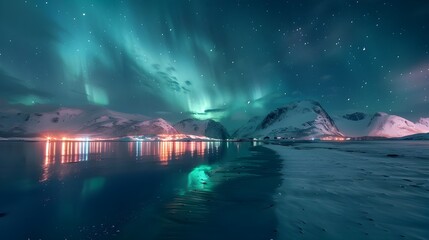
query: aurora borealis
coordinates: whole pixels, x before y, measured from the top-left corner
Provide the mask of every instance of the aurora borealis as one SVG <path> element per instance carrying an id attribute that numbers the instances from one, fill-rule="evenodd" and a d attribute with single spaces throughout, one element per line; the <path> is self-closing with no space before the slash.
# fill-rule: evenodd
<path id="1" fill-rule="evenodd" d="M 86 0 L 66 1 L 0 0 L 0 102 L 5 105 L 11 104 L 69 106 L 99 105 L 119 111 L 143 114 L 175 121 L 189 117 L 213 118 L 224 123 L 229 127 L 239 125 L 253 116 L 261 114 L 295 99 L 315 99 L 331 112 L 382 111 L 411 118 L 428 115 L 429 61 L 429 2 L 421 0 L 411 1 L 342 1 L 338 0 L 306 1 L 152 0 L 136 1 Z"/>

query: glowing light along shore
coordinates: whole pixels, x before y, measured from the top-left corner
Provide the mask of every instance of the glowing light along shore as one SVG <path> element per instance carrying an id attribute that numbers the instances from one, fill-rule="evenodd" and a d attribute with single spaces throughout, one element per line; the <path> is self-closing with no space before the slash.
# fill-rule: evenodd
<path id="1" fill-rule="evenodd" d="M 45 141 L 74 141 L 78 142 L 85 141 L 89 142 L 106 141 L 120 141 L 124 140 L 133 142 L 134 141 L 142 142 L 167 141 L 191 141 L 189 142 L 196 141 L 237 141 L 237 139 L 226 139 L 226 140 L 210 138 L 205 136 L 190 135 L 180 134 L 159 134 L 161 135 L 147 136 L 129 136 L 117 138 L 112 138 L 90 137 L 50 137 L 52 136 L 45 137 Z M 307 140 L 313 140 L 330 141 L 348 141 L 352 139 L 349 137 L 328 136 L 320 138 L 312 138 Z M 267 141 L 262 138 L 253 138 L 248 141 Z M 278 138 L 273 140 L 277 140 L 281 141 L 285 139 Z M 301 140 L 299 139 L 291 139 L 292 141 L 297 140 Z"/>
<path id="2" fill-rule="evenodd" d="M 326 141 L 347 141 L 351 140 L 351 138 L 345 137 L 334 137 L 330 136 L 328 137 L 324 137 L 319 140 Z"/>
<path id="3" fill-rule="evenodd" d="M 88 141 L 102 141 L 111 140 L 107 138 L 98 138 L 80 137 L 53 137 L 49 136 L 44 138 L 48 141 L 83 141 L 81 142 Z"/>
<path id="4" fill-rule="evenodd" d="M 220 139 L 216 139 L 203 136 L 192 135 L 180 134 L 161 134 L 157 135 L 130 136 L 111 138 L 94 137 L 90 137 L 84 136 L 86 137 L 77 136 L 79 137 L 61 136 L 62 137 L 45 136 L 46 141 L 113 141 L 117 140 L 138 141 L 221 141 Z"/>

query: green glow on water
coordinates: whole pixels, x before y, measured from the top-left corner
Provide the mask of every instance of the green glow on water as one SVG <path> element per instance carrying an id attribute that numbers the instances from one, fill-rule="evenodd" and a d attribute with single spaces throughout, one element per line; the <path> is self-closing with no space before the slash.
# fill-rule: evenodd
<path id="1" fill-rule="evenodd" d="M 192 170 L 188 175 L 188 181 L 187 185 L 189 190 L 209 190 L 210 188 L 210 173 L 212 169 L 212 167 L 207 165 L 200 165 Z"/>
<path id="2" fill-rule="evenodd" d="M 81 194 L 82 197 L 86 197 L 89 195 L 94 193 L 98 191 L 104 186 L 105 182 L 105 178 L 101 177 L 97 177 L 89 179 L 88 179 L 84 181 L 84 183 Z"/>

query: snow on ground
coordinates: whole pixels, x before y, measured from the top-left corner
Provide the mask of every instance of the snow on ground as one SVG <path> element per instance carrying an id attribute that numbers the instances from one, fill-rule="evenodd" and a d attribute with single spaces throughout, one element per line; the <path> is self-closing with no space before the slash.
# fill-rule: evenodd
<path id="1" fill-rule="evenodd" d="M 276 197 L 276 211 L 279 222 L 279 239 L 429 239 L 429 141 L 386 141 L 384 142 L 315 143 L 295 143 L 289 146 L 269 145 L 267 147 L 276 151 L 283 159 L 283 180 Z"/>

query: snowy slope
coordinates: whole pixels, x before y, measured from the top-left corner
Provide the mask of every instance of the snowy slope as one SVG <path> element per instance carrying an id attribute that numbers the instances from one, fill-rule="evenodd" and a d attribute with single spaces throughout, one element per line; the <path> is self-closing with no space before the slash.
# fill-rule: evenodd
<path id="1" fill-rule="evenodd" d="M 253 117 L 244 125 L 235 131 L 232 136 L 234 138 L 243 138 L 251 136 L 252 133 L 256 131 L 256 129 L 262 120 L 262 118 L 260 117 Z"/>
<path id="2" fill-rule="evenodd" d="M 0 132 L 9 133 L 12 135 L 19 135 L 34 134 L 40 132 L 49 130 L 54 132 L 61 131 L 70 131 L 76 129 L 76 124 L 73 124 L 77 118 L 79 118 L 84 111 L 77 109 L 66 109 L 62 108 L 57 111 L 44 113 L 38 112 L 29 113 L 25 112 L 11 110 L 11 111 L 0 113 Z"/>
<path id="3" fill-rule="evenodd" d="M 83 134 L 90 133 L 94 135 L 109 136 L 133 136 L 146 135 L 169 134 L 174 134 L 179 133 L 168 123 L 162 119 L 157 119 L 151 120 L 141 121 L 122 119 L 110 119 L 110 118 L 105 121 L 88 124 L 78 131 L 78 133 Z"/>
<path id="4" fill-rule="evenodd" d="M 187 134 L 195 135 L 204 136 L 217 139 L 226 139 L 230 137 L 227 131 L 222 124 L 210 119 L 206 120 L 190 119 L 186 119 L 181 121 L 174 125 L 174 128 L 177 129 L 180 133 Z"/>
<path id="5" fill-rule="evenodd" d="M 52 135 L 79 134 L 91 136 L 118 137 L 130 135 L 157 134 L 167 134 L 178 133 L 175 129 L 163 119 L 150 120 L 149 118 L 142 115 L 121 113 L 101 108 L 87 110 L 67 108 L 61 108 L 54 111 L 48 112 L 38 112 L 28 113 L 16 110 L 0 113 L 0 136 L 7 137 L 28 137 L 44 135 Z"/>
<path id="6" fill-rule="evenodd" d="M 401 137 L 421 133 L 429 132 L 429 118 L 422 118 L 416 123 L 399 116 L 386 114 L 381 112 L 370 115 L 363 113 L 355 112 L 357 113 L 347 114 L 340 116 L 334 117 L 334 120 L 340 130 L 345 136 L 354 137 L 368 136 L 377 137 L 385 137 L 389 138 L 396 137 Z"/>
<path id="7" fill-rule="evenodd" d="M 429 140 L 429 133 L 418 133 L 420 134 L 417 134 L 406 136 L 399 139 L 403 140 Z"/>
<path id="8" fill-rule="evenodd" d="M 156 118 L 158 119 L 149 120 L 137 123 L 137 124 L 132 125 L 130 131 L 130 132 L 129 136 L 131 133 L 135 135 L 162 134 L 178 134 L 179 132 L 171 125 L 168 122 L 161 118 Z"/>
<path id="9" fill-rule="evenodd" d="M 379 112 L 374 115 L 370 122 L 368 126 L 368 136 L 379 136 L 391 138 L 392 137 L 401 137 L 420 133 L 424 133 L 429 132 L 429 127 L 424 125 L 425 121 L 421 119 L 421 123 L 414 123 L 404 118 L 394 115 L 390 115 L 385 113 Z"/>
<path id="10" fill-rule="evenodd" d="M 418 122 L 416 124 L 419 126 L 417 127 L 424 128 L 428 128 L 429 130 L 429 118 L 420 118 Z"/>
<path id="11" fill-rule="evenodd" d="M 275 137 L 288 138 L 305 139 L 316 138 L 326 136 L 342 136 L 342 135 L 331 118 L 321 106 L 320 104 L 314 101 L 297 101 L 299 102 L 294 102 L 270 112 L 267 116 L 260 121 L 253 132 L 249 133 L 245 129 L 251 129 L 251 125 L 245 125 L 244 128 L 237 130 L 237 133 L 244 133 L 244 135 L 237 135 L 237 138 L 251 137 L 255 137 L 259 138 L 264 137 L 268 137 L 272 138 Z"/>

